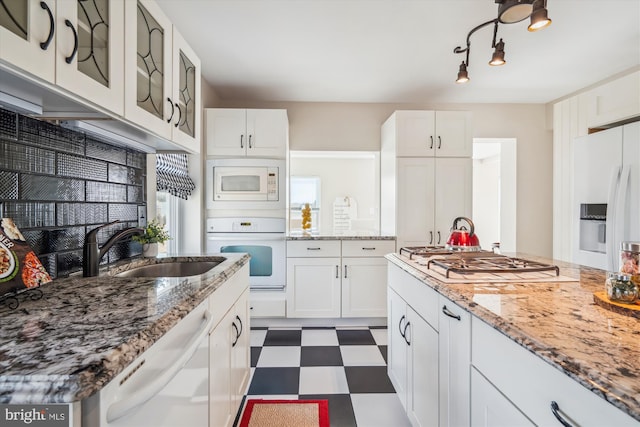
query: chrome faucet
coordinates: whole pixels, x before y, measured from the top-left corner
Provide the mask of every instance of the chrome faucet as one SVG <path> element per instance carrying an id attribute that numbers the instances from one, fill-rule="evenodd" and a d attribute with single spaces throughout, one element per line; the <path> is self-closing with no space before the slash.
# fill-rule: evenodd
<path id="1" fill-rule="evenodd" d="M 118 220 L 99 226 L 89 231 L 85 236 L 83 250 L 83 277 L 93 277 L 98 276 L 100 260 L 114 244 L 118 241 L 133 235 L 144 233 L 144 229 L 132 227 L 121 230 L 110 237 L 108 241 L 99 249 L 97 239 L 97 234 L 100 229 L 119 223 L 121 221 Z"/>

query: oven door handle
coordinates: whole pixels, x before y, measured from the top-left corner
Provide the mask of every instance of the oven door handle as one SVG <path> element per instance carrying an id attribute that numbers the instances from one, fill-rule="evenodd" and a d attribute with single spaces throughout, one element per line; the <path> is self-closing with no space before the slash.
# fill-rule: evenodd
<path id="1" fill-rule="evenodd" d="M 211 241 L 249 241 L 253 242 L 258 241 L 285 241 L 286 237 L 284 233 L 208 233 L 207 239 Z"/>

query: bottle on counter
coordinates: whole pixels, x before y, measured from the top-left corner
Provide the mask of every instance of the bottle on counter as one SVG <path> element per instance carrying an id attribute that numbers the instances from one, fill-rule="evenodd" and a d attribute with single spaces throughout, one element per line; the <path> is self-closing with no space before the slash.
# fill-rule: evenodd
<path id="1" fill-rule="evenodd" d="M 635 285 L 640 287 L 640 242 L 621 242 L 620 253 L 620 272 L 630 275 Z"/>
<path id="2" fill-rule="evenodd" d="M 631 275 L 619 272 L 610 272 L 605 283 L 605 288 L 607 296 L 610 300 L 630 304 L 635 302 L 638 298 L 638 287 L 631 279 Z"/>

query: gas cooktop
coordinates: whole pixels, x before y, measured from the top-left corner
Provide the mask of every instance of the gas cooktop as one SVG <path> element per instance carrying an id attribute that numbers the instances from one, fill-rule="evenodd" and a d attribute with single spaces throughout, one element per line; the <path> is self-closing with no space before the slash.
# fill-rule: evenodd
<path id="1" fill-rule="evenodd" d="M 459 282 L 464 281 L 483 282 L 529 280 L 540 281 L 546 281 L 557 280 L 560 276 L 559 270 L 557 266 L 523 258 L 512 257 L 484 250 L 467 252 L 463 251 L 453 251 L 441 246 L 422 246 L 418 247 L 404 247 L 399 250 L 400 255 L 410 260 L 415 267 L 435 278 Z"/>

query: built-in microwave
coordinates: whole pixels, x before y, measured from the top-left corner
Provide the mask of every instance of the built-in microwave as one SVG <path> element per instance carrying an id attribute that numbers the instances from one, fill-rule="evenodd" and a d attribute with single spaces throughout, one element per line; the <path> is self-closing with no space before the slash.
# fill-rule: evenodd
<path id="1" fill-rule="evenodd" d="M 212 209 L 285 209 L 285 161 L 276 159 L 245 158 L 247 159 L 217 159 L 207 160 L 207 169 L 206 173 L 207 185 L 207 208 Z"/>

